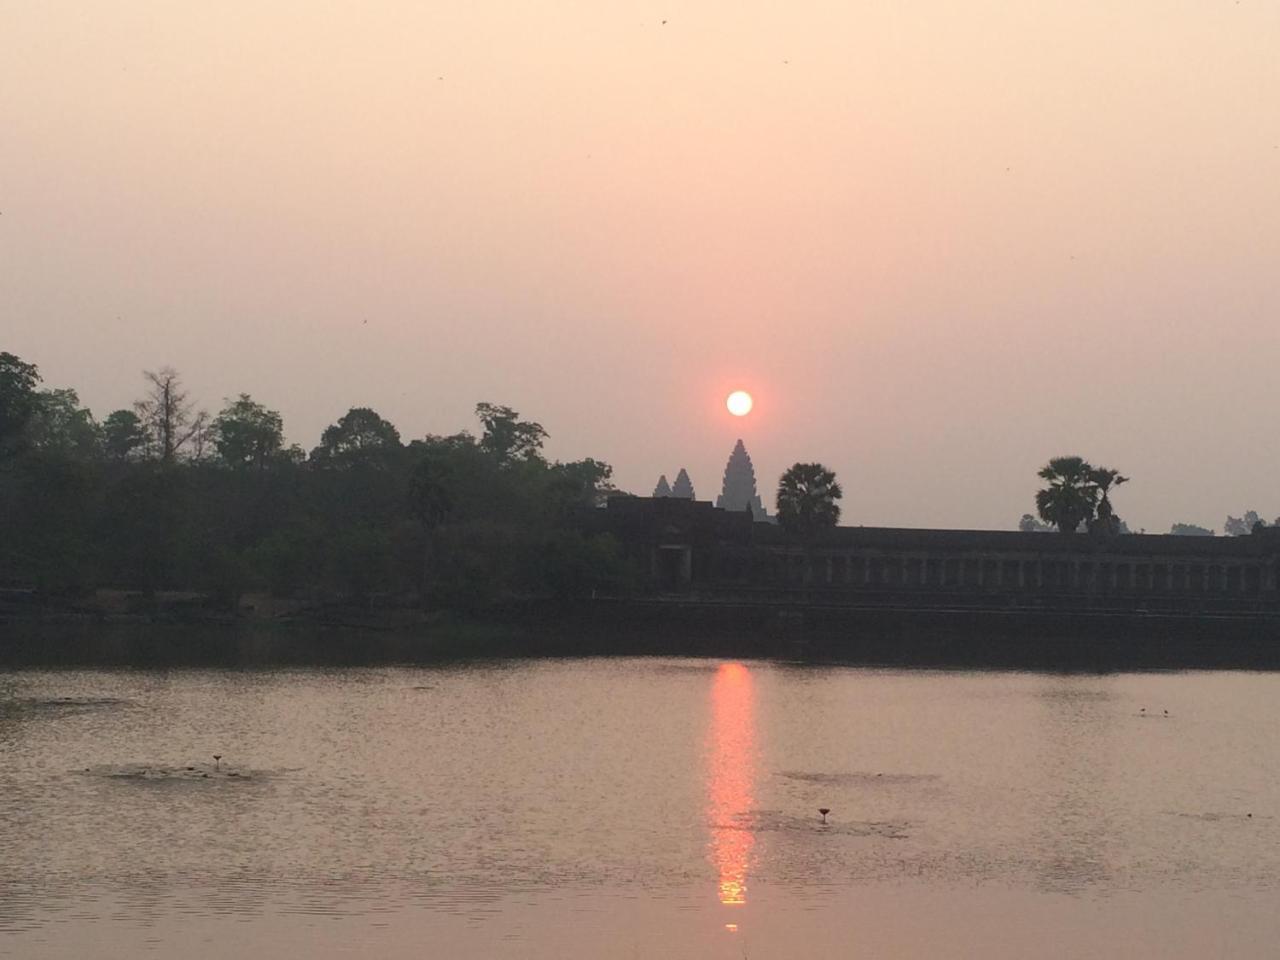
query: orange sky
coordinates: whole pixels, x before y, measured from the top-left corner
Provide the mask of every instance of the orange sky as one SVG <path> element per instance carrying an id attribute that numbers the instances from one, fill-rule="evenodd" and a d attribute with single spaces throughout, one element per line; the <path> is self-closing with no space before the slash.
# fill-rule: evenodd
<path id="1" fill-rule="evenodd" d="M 1280 515 L 1275 420 L 1280 344 L 1280 9 L 1272 0 L 1143 0 L 1069 3 L 903 2 L 608 4 L 593 2 L 98 4 L 0 2 L 0 346 L 39 364 L 49 385 L 73 385 L 100 416 L 138 394 L 141 369 L 174 364 L 206 407 L 242 390 L 283 412 L 290 438 L 308 447 L 351 404 L 373 405 L 409 437 L 467 427 L 476 400 L 508 403 L 548 427 L 554 457 L 598 456 L 615 464 L 621 486 L 646 494 L 659 474 L 688 466 L 700 496 L 713 496 L 735 437 L 745 437 L 770 507 L 777 474 L 795 459 L 821 459 L 841 475 L 848 523 L 1008 527 L 1031 507 L 1035 471 L 1050 455 L 1077 452 L 1131 475 L 1116 505 L 1136 529 L 1188 520 L 1219 528 L 1227 511 Z M 758 407 L 746 424 L 729 421 L 722 398 L 735 385 L 754 392 Z"/>

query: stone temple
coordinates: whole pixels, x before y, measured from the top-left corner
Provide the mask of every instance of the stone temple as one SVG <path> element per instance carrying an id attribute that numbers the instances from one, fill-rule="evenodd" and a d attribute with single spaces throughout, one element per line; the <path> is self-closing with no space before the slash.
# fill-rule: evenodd
<path id="1" fill-rule="evenodd" d="M 722 491 L 714 506 L 730 511 L 740 512 L 750 508 L 753 518 L 758 521 L 776 522 L 776 518 L 769 516 L 757 491 L 755 474 L 752 462 L 743 442 L 740 438 L 732 451 L 725 469 Z"/>
<path id="2" fill-rule="evenodd" d="M 674 485 L 669 485 L 665 474 L 660 476 L 657 484 L 652 495 L 653 498 L 670 498 L 690 500 L 696 499 L 694 489 L 690 477 L 685 469 L 681 468 L 676 478 Z"/>

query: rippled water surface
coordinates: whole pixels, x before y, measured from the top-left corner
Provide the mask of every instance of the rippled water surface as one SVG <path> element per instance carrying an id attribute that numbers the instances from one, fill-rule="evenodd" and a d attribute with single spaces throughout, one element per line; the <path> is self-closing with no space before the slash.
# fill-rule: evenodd
<path id="1" fill-rule="evenodd" d="M 1274 906 L 1280 889 L 1280 675 L 1200 673 L 1098 676 L 900 671 L 676 660 L 574 660 L 355 670 L 0 673 L 0 956 L 664 958 L 1273 956 L 1280 929 Z"/>

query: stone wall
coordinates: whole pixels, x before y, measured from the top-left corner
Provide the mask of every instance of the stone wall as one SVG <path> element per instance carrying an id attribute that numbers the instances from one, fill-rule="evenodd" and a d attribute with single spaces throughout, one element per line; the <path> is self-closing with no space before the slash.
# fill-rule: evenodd
<path id="1" fill-rule="evenodd" d="M 799 544 L 770 523 L 744 523 L 745 514 L 720 510 L 707 503 L 629 498 L 610 502 L 597 519 L 600 528 L 613 532 L 655 587 L 747 597 L 802 593 L 812 599 L 858 601 L 873 597 L 934 602 L 979 597 L 1016 603 L 1071 597 L 1094 601 L 1195 600 L 1274 604 L 1277 599 L 1277 559 L 1280 555 L 1280 530 L 1262 530 L 1245 537 L 1198 538 L 1143 535 L 1100 536 L 1016 532 L 840 527 L 811 543 Z"/>

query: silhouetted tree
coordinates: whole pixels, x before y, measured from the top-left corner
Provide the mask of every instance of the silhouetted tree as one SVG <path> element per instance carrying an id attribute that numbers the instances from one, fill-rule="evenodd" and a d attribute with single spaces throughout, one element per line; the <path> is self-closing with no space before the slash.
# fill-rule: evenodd
<path id="1" fill-rule="evenodd" d="M 388 455 L 402 448 L 399 433 L 393 425 L 370 408 L 352 408 L 336 423 L 327 428 L 322 435 L 320 445 L 312 451 L 311 459 L 323 466 L 348 466 L 358 463 L 384 463 Z"/>
<path id="2" fill-rule="evenodd" d="M 170 366 L 155 372 L 144 371 L 144 377 L 149 385 L 147 396 L 133 404 L 147 434 L 149 449 L 154 457 L 165 463 L 172 463 L 191 445 L 195 447 L 196 458 L 200 460 L 208 416 L 203 412 L 196 412 L 182 385 L 180 375 Z"/>
<path id="3" fill-rule="evenodd" d="M 190 585 L 187 572 L 190 568 L 184 547 L 188 541 L 184 528 L 191 518 L 192 478 L 190 469 L 174 469 L 159 461 L 147 461 L 131 465 L 106 492 L 112 508 L 102 524 L 103 534 L 113 553 L 110 577 L 113 582 L 142 590 L 151 599 L 157 591 Z"/>
<path id="4" fill-rule="evenodd" d="M 404 447 L 394 427 L 371 410 L 356 407 L 325 431 L 309 465 L 298 447 L 282 450 L 280 416 L 244 395 L 232 398 L 205 430 L 173 370 L 147 374 L 148 394 L 133 410 L 114 411 L 97 430 L 72 391 L 40 391 L 36 368 L 7 355 L 0 364 L 0 422 L 26 446 L 0 464 L 0 577 L 63 595 L 101 584 L 140 592 L 160 604 L 163 590 L 196 590 L 232 609 L 243 592 L 257 588 L 318 601 L 340 597 L 364 601 L 382 593 L 417 594 L 461 610 L 475 610 L 507 597 L 577 594 L 626 582 L 630 569 L 610 537 L 582 533 L 580 518 L 613 490 L 610 465 L 591 459 L 549 464 L 542 455 L 543 427 L 521 421 L 510 408 L 480 405 L 486 436 L 429 437 Z M 269 463 L 270 469 L 227 470 L 202 462 L 202 445 L 226 463 L 241 466 Z M 101 456 L 80 456 L 89 451 L 98 432 Z"/>
<path id="5" fill-rule="evenodd" d="M 457 498 L 457 479 L 447 447 L 430 448 L 419 460 L 410 481 L 410 500 L 411 508 L 422 528 L 424 544 L 420 577 L 420 596 L 424 605 L 430 590 L 436 549 L 436 535 L 438 528 L 450 518 L 455 509 Z"/>
<path id="6" fill-rule="evenodd" d="M 106 417 L 101 426 L 101 442 L 104 455 L 110 460 L 120 462 L 132 459 L 144 450 L 147 442 L 147 435 L 141 420 L 133 411 L 121 409 L 113 412 Z"/>
<path id="7" fill-rule="evenodd" d="M 103 502 L 97 474 L 90 462 L 61 453 L 36 450 L 16 459 L 0 479 L 0 567 L 12 564 L 37 590 L 46 595 L 75 595 L 92 585 L 100 544 L 94 524 Z"/>
<path id="8" fill-rule="evenodd" d="M 76 390 L 65 388 L 41 391 L 37 395 L 36 409 L 28 424 L 29 443 L 36 449 L 62 456 L 90 459 L 98 453 L 101 438 L 100 431 L 90 411 L 80 406 Z"/>
<path id="9" fill-rule="evenodd" d="M 1200 536 L 1211 537 L 1215 535 L 1214 530 L 1193 524 L 1183 523 L 1174 523 L 1171 528 L 1170 535 L 1179 536 Z"/>
<path id="10" fill-rule="evenodd" d="M 1078 455 L 1052 458 L 1037 474 L 1042 479 L 1048 481 L 1048 486 L 1036 493 L 1037 511 L 1041 519 L 1056 526 L 1061 533 L 1074 533 L 1084 522 L 1092 533 L 1111 535 L 1129 532 L 1126 524 L 1116 516 L 1109 498 L 1110 490 L 1129 481 L 1115 469 L 1094 467 Z"/>
<path id="11" fill-rule="evenodd" d="M 1024 514 L 1019 521 L 1018 529 L 1022 532 L 1054 532 L 1055 528 L 1052 524 L 1046 523 L 1040 520 L 1032 514 Z"/>
<path id="12" fill-rule="evenodd" d="M 1257 512 L 1253 510 L 1247 510 L 1242 518 L 1228 516 L 1224 524 L 1224 534 L 1230 536 L 1242 536 L 1251 534 L 1258 525 L 1266 527 L 1266 522 L 1260 518 Z"/>
<path id="13" fill-rule="evenodd" d="M 548 468 L 548 492 L 561 516 L 567 518 L 573 508 L 602 506 L 611 492 L 617 491 L 611 481 L 612 468 L 609 464 L 589 458 L 583 460 L 564 463 L 557 462 Z"/>
<path id="14" fill-rule="evenodd" d="M 788 533 L 806 539 L 837 524 L 841 512 L 838 502 L 844 495 L 834 472 L 819 463 L 796 463 L 783 474 L 779 482 L 776 501 L 778 520 Z"/>
<path id="15" fill-rule="evenodd" d="M 0 458 L 13 455 L 25 446 L 27 426 L 39 407 L 36 390 L 41 379 L 36 365 L 26 363 L 12 353 L 0 352 Z"/>
<path id="16" fill-rule="evenodd" d="M 1089 476 L 1091 482 L 1099 493 L 1095 510 L 1095 515 L 1089 522 L 1090 531 L 1113 535 L 1128 531 L 1126 526 L 1115 514 L 1109 499 L 1109 492 L 1112 486 L 1119 486 L 1127 482 L 1129 478 L 1123 476 L 1116 470 L 1108 468 L 1091 468 Z"/>
<path id="17" fill-rule="evenodd" d="M 212 423 L 213 444 L 220 458 L 227 464 L 238 467 L 252 466 L 261 468 L 280 451 L 283 443 L 283 422 L 280 413 L 270 410 L 242 392 L 235 401 L 229 401 Z"/>
<path id="18" fill-rule="evenodd" d="M 332 586 L 341 594 L 354 601 L 367 604 L 375 592 L 385 588 L 391 579 L 393 554 L 390 532 L 384 527 L 371 524 L 354 524 L 342 528 L 326 542 L 329 549 L 329 568 Z"/>
<path id="19" fill-rule="evenodd" d="M 1060 532 L 1069 534 L 1075 532 L 1081 524 L 1093 518 L 1099 495 L 1098 488 L 1093 479 L 1094 468 L 1079 456 L 1054 457 L 1037 475 L 1048 482 L 1048 486 L 1036 493 L 1037 510 L 1041 519 L 1056 526 Z"/>
<path id="20" fill-rule="evenodd" d="M 500 464 L 505 465 L 513 462 L 540 459 L 542 446 L 548 434 L 537 422 L 521 421 L 517 412 L 509 407 L 484 402 L 477 404 L 475 412 L 485 428 L 479 446 L 493 456 Z"/>

